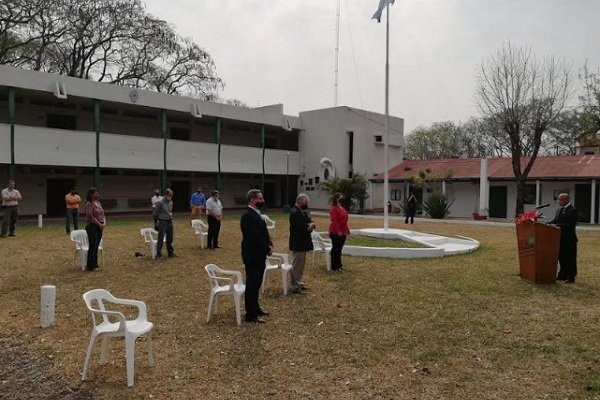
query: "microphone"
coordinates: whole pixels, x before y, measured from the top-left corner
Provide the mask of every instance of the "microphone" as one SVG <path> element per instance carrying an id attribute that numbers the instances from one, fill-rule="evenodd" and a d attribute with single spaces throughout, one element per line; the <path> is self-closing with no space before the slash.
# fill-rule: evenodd
<path id="1" fill-rule="evenodd" d="M 537 210 L 545 208 L 550 206 L 550 204 L 543 204 L 545 205 L 540 205 L 534 208 Z"/>

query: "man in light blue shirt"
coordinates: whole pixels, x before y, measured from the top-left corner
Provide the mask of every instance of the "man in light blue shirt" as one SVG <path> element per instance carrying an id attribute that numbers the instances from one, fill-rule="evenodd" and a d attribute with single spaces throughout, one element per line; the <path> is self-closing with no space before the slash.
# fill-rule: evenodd
<path id="1" fill-rule="evenodd" d="M 198 187 L 196 192 L 192 194 L 190 201 L 191 219 L 199 219 L 202 217 L 206 204 L 206 200 L 205 196 L 202 192 L 201 187 Z"/>

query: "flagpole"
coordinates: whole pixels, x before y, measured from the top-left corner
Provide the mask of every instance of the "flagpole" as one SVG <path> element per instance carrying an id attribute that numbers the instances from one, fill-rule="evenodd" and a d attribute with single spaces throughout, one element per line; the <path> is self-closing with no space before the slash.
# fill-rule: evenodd
<path id="1" fill-rule="evenodd" d="M 386 48 L 385 71 L 385 124 L 384 147 L 384 230 L 388 230 L 389 226 L 389 213 L 388 209 L 389 197 L 389 178 L 388 169 L 389 161 L 388 153 L 389 131 L 389 18 L 389 1 L 386 6 Z"/>
<path id="2" fill-rule="evenodd" d="M 340 6 L 341 0 L 338 0 L 337 4 L 336 21 L 336 35 L 335 58 L 334 82 L 334 107 L 337 107 L 338 103 L 338 85 L 339 63 L 339 54 L 340 32 Z"/>

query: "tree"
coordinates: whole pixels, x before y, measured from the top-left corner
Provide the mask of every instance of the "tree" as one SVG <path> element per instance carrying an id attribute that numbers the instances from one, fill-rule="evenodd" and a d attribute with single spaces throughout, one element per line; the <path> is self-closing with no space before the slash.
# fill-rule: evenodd
<path id="1" fill-rule="evenodd" d="M 140 0 L 56 0 L 52 1 L 36 0 L 4 0 L 0 6 L 0 62 L 23 68 L 60 74 L 173 94 L 182 94 L 205 98 L 214 94 L 223 87 L 223 81 L 216 75 L 214 62 L 208 53 L 190 39 L 177 35 L 169 24 L 148 14 Z"/>
<path id="2" fill-rule="evenodd" d="M 367 184 L 366 176 L 356 173 L 350 178 L 335 177 L 320 183 L 320 189 L 328 193 L 331 198 L 336 193 L 342 193 L 343 197 L 341 201 L 343 207 L 347 210 L 351 210 L 356 202 L 358 203 L 359 213 L 364 209 L 364 200 L 368 199 Z"/>
<path id="3" fill-rule="evenodd" d="M 600 70 L 593 72 L 589 70 L 587 64 L 583 68 L 580 77 L 584 90 L 583 94 L 579 97 L 582 105 L 580 115 L 580 123 L 582 131 L 581 133 L 590 136 L 600 132 Z"/>
<path id="4" fill-rule="evenodd" d="M 553 127 L 564 108 L 570 94 L 571 71 L 564 63 L 550 57 L 541 63 L 534 57 L 529 49 L 516 47 L 508 43 L 497 52 L 482 63 L 477 83 L 476 102 L 482 116 L 494 127 L 494 131 L 509 145 L 513 172 L 517 182 L 516 215 L 523 213 L 526 190 L 526 180 L 540 150 L 543 134 Z M 527 160 L 522 158 L 528 156 Z"/>

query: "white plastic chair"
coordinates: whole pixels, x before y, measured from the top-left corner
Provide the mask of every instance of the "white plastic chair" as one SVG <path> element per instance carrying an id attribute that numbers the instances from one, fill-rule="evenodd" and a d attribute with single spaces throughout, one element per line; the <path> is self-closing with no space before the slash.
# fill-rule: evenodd
<path id="1" fill-rule="evenodd" d="M 199 236 L 200 244 L 201 249 L 205 249 L 207 246 L 208 226 L 205 222 L 200 219 L 192 219 L 191 222 L 192 227 L 194 230 L 194 234 Z"/>
<path id="2" fill-rule="evenodd" d="M 312 262 L 313 268 L 315 264 L 315 256 L 319 253 L 324 255 L 326 262 L 326 267 L 327 271 L 331 271 L 331 259 L 330 252 L 331 254 L 332 244 L 331 239 L 327 239 L 322 236 L 317 232 L 313 231 L 311 234 L 311 238 L 313 243 Z"/>
<path id="3" fill-rule="evenodd" d="M 74 264 L 76 264 L 76 260 L 78 253 L 80 258 L 80 266 L 83 271 L 87 270 L 86 269 L 87 263 L 87 253 L 89 248 L 89 244 L 88 237 L 86 230 L 82 229 L 71 231 L 70 236 L 71 240 L 75 243 Z M 98 249 L 98 254 L 101 255 L 102 261 L 102 267 L 104 267 L 103 238 L 101 240 Z"/>
<path id="4" fill-rule="evenodd" d="M 272 231 L 272 235 L 275 235 L 276 229 L 276 222 L 268 217 L 269 216 L 265 214 L 261 214 L 261 216 L 265 222 L 267 226 L 268 231 Z"/>
<path id="5" fill-rule="evenodd" d="M 288 289 L 288 283 L 290 270 L 292 269 L 292 265 L 289 262 L 289 258 L 288 254 L 282 253 L 272 253 L 272 255 L 267 257 L 265 266 L 265 270 L 263 276 L 262 285 L 261 285 L 263 294 L 264 293 L 267 280 L 268 273 L 273 272 L 280 270 L 281 274 L 281 280 L 283 292 L 284 295 L 287 295 Z"/>
<path id="6" fill-rule="evenodd" d="M 134 363 L 135 345 L 137 338 L 143 336 L 147 337 L 147 345 L 148 357 L 150 366 L 154 366 L 152 343 L 150 333 L 154 325 L 147 320 L 147 306 L 141 301 L 115 298 L 111 293 L 104 289 L 94 289 L 87 292 L 82 296 L 92 317 L 93 325 L 81 376 L 82 380 L 85 380 L 93 347 L 96 339 L 102 336 L 102 347 L 100 357 L 100 365 L 104 364 L 109 342 L 112 337 L 125 337 L 125 343 L 127 378 L 127 386 L 134 386 Z M 108 303 L 133 306 L 138 308 L 137 318 L 130 320 L 126 320 L 124 315 L 118 311 L 107 310 Z"/>
<path id="7" fill-rule="evenodd" d="M 241 326 L 241 299 L 245 292 L 245 285 L 240 271 L 223 270 L 214 264 L 209 264 L 204 267 L 207 273 L 211 284 L 211 293 L 208 307 L 207 318 L 207 323 L 209 322 L 213 306 L 214 307 L 215 314 L 218 308 L 218 297 L 222 295 L 233 295 L 234 299 L 237 324 Z M 228 276 L 236 277 L 235 281 Z"/>
<path id="8" fill-rule="evenodd" d="M 157 239 L 154 237 L 159 234 L 154 228 L 142 228 L 139 233 L 143 236 L 145 244 L 151 250 L 152 259 L 156 259 L 157 255 Z"/>

